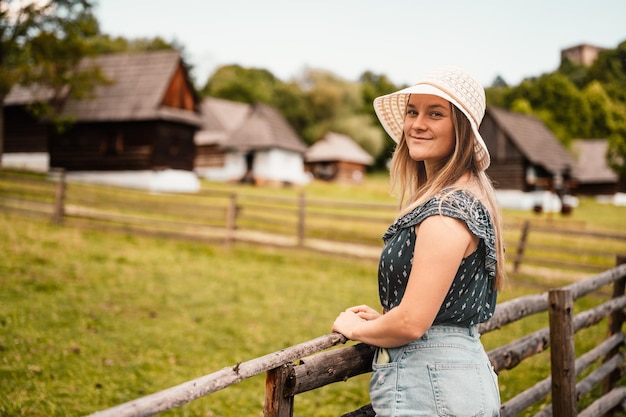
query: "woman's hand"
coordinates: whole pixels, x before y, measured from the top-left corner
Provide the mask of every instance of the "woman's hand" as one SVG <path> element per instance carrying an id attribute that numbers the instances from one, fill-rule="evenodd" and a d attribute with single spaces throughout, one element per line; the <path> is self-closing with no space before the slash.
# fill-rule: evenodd
<path id="1" fill-rule="evenodd" d="M 379 312 L 370 307 L 366 305 L 362 305 L 358 306 L 354 306 L 346 310 L 351 311 L 361 318 L 367 321 L 376 319 L 380 317 L 381 315 Z"/>
<path id="2" fill-rule="evenodd" d="M 347 310 L 339 314 L 332 326 L 332 331 L 340 333 L 349 339 L 353 339 L 353 330 L 364 322 L 378 318 L 380 315 L 377 311 L 367 306 L 363 305 L 348 308 Z"/>

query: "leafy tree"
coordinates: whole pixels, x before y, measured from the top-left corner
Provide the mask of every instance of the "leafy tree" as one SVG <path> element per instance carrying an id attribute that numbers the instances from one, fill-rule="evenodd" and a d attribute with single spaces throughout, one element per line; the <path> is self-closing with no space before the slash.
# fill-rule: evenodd
<path id="1" fill-rule="evenodd" d="M 361 85 L 362 97 L 363 103 L 359 113 L 368 114 L 372 123 L 376 126 L 380 139 L 378 139 L 377 147 L 378 151 L 371 154 L 375 157 L 375 168 L 382 169 L 386 167 L 396 145 L 394 141 L 387 135 L 379 124 L 373 106 L 373 100 L 377 97 L 396 91 L 406 86 L 399 87 L 395 85 L 383 74 L 375 74 L 369 71 L 365 71 L 359 79 Z"/>
<path id="2" fill-rule="evenodd" d="M 300 133 L 305 142 L 311 143 L 311 139 L 301 134 L 308 131 L 315 120 L 308 103 L 297 83 L 284 83 L 267 70 L 254 68 L 245 68 L 238 65 L 229 65 L 218 68 L 205 84 L 200 93 L 204 97 L 214 97 L 251 104 L 259 102 L 273 106 L 281 112 L 295 130 Z"/>
<path id="3" fill-rule="evenodd" d="M 169 42 L 160 37 L 150 38 L 143 38 L 129 39 L 122 37 L 111 38 L 109 35 L 101 34 L 85 40 L 94 54 L 120 53 L 127 52 L 157 51 L 162 50 L 174 50 L 184 51 L 184 46 L 175 41 Z"/>
<path id="4" fill-rule="evenodd" d="M 362 94 L 363 105 L 360 110 L 361 113 L 369 114 L 375 118 L 375 112 L 372 104 L 375 98 L 395 91 L 406 86 L 399 87 L 392 83 L 385 74 L 376 74 L 370 71 L 366 71 L 360 76 L 359 81 L 361 85 L 361 96 Z"/>
<path id="5" fill-rule="evenodd" d="M 596 138 L 607 138 L 615 127 L 613 121 L 616 116 L 614 105 L 611 99 L 600 82 L 594 80 L 585 87 L 582 91 L 583 98 L 589 105 L 592 110 L 590 113 L 590 133 Z"/>
<path id="6" fill-rule="evenodd" d="M 302 91 L 297 83 L 292 82 L 290 83 L 278 83 L 272 99 L 271 104 L 281 112 L 290 124 L 301 136 L 306 143 L 312 144 L 315 138 L 302 133 L 310 130 L 311 126 L 315 124 L 315 120 L 312 113 L 310 104 L 307 100 Z"/>
<path id="7" fill-rule="evenodd" d="M 609 49 L 601 51 L 597 59 L 592 65 L 589 70 L 591 78 L 598 81 L 603 84 L 609 96 L 614 100 L 624 103 L 626 103 L 626 40 L 618 45 L 617 49 Z"/>
<path id="8" fill-rule="evenodd" d="M 375 87 L 374 83 L 368 85 L 369 89 L 364 89 L 364 84 L 360 82 L 352 82 L 342 79 L 327 71 L 309 70 L 304 72 L 299 82 L 310 105 L 315 118 L 315 123 L 307 133 L 309 137 L 318 140 L 330 131 L 347 135 L 362 147 L 375 158 L 385 150 L 386 135 L 374 120 L 372 102 L 367 95 L 372 94 Z M 377 80 L 385 88 L 393 89 L 392 84 L 387 81 L 385 76 Z"/>
<path id="9" fill-rule="evenodd" d="M 527 100 L 534 114 L 540 118 L 555 134 L 566 147 L 571 139 L 589 137 L 591 130 L 591 109 L 589 104 L 583 97 L 581 91 L 565 75 L 555 72 L 550 74 L 545 74 L 537 78 L 524 80 L 520 85 L 510 90 L 505 99 L 506 107 L 510 108 L 515 101 L 521 99 Z"/>
<path id="10" fill-rule="evenodd" d="M 608 138 L 608 142 L 607 159 L 612 169 L 626 179 L 626 103 L 620 102 L 613 102 L 610 108 L 610 117 L 608 121 L 608 127 L 611 132 Z"/>
<path id="11" fill-rule="evenodd" d="M 45 2 L 9 0 L 0 0 L 0 106 L 4 105 L 5 98 L 16 84 L 39 88 L 50 100 L 41 103 L 36 109 L 42 116 L 53 116 L 68 88 L 72 96 L 79 97 L 87 95 L 96 83 L 106 82 L 97 68 L 79 69 L 78 64 L 80 60 L 91 53 L 85 39 L 97 34 L 99 30 L 98 23 L 92 12 L 93 4 L 92 0 L 58 0 Z M 3 148 L 3 113 L 0 111 L 0 156 Z"/>
<path id="12" fill-rule="evenodd" d="M 565 58 L 561 63 L 558 69 L 558 73 L 564 75 L 574 84 L 580 89 L 584 88 L 586 84 L 590 81 L 589 68 L 583 65 L 578 64 L 574 63 L 567 58 Z"/>
<path id="13" fill-rule="evenodd" d="M 276 87 L 280 82 L 276 77 L 267 70 L 254 68 L 250 69 L 237 65 L 221 66 L 209 79 L 201 91 L 201 96 L 212 96 L 251 104 L 257 102 L 271 104 L 273 94 Z"/>

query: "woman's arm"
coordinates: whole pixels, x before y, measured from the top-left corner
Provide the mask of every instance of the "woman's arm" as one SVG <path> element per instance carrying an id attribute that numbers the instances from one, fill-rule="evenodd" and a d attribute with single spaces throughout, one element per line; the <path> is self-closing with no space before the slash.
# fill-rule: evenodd
<path id="1" fill-rule="evenodd" d="M 382 316 L 368 315 L 359 315 L 358 307 L 353 307 L 340 314 L 333 325 L 333 331 L 344 334 L 347 338 L 382 347 L 396 347 L 421 337 L 432 324 L 450 287 L 463 258 L 472 252 L 477 246 L 478 238 L 471 234 L 465 223 L 460 220 L 440 215 L 426 218 L 416 230 L 416 241 L 412 268 L 405 293 L 400 304 Z"/>

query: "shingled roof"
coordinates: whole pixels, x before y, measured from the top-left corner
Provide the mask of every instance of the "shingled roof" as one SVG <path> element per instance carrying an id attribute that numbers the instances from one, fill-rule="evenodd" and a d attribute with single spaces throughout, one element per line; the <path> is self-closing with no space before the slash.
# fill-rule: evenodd
<path id="1" fill-rule="evenodd" d="M 108 121 L 129 121 L 163 119 L 199 125 L 201 121 L 198 114 L 188 110 L 162 105 L 164 97 L 182 63 L 179 51 L 168 50 L 136 53 L 107 54 L 85 59 L 79 64 L 79 68 L 98 66 L 104 75 L 112 83 L 105 85 L 97 86 L 89 98 L 76 99 L 68 98 L 63 107 L 62 115 L 71 116 L 81 122 Z M 27 104 L 37 98 L 45 97 L 46 91 L 37 92 L 33 87 L 26 88 L 15 86 L 7 98 L 7 104 Z M 186 82 L 191 86 L 185 70 L 184 73 Z"/>
<path id="2" fill-rule="evenodd" d="M 239 128 L 233 131 L 231 135 L 223 145 L 228 148 L 232 148 L 244 151 L 273 148 L 277 148 L 292 151 L 303 154 L 306 151 L 307 147 L 282 115 L 278 110 L 268 105 L 257 103 L 250 106 L 250 112 Z"/>
<path id="3" fill-rule="evenodd" d="M 54 96 L 54 91 L 50 88 L 39 86 L 31 86 L 27 87 L 19 85 L 14 85 L 9 93 L 5 98 L 4 103 L 5 106 L 18 106 L 31 104 L 35 102 L 51 100 Z"/>
<path id="4" fill-rule="evenodd" d="M 217 98 L 210 97 L 204 99 L 201 104 L 202 129 L 195 134 L 194 140 L 197 145 L 222 144 L 228 139 L 233 131 L 240 127 L 246 118 L 250 113 L 250 104 L 238 102 Z"/>
<path id="5" fill-rule="evenodd" d="M 496 123 L 506 134 L 523 155 L 531 162 L 536 165 L 542 166 L 550 172 L 563 172 L 568 168 L 572 169 L 576 163 L 574 159 L 554 135 L 544 124 L 540 119 L 534 116 L 512 112 L 496 107 L 487 107 L 487 113 L 493 118 Z"/>
<path id="6" fill-rule="evenodd" d="M 306 153 L 305 158 L 306 162 L 321 162 L 342 161 L 365 165 L 371 165 L 373 162 L 373 157 L 369 154 L 353 140 L 349 137 L 345 135 L 333 132 L 328 132 L 325 136 L 310 147 Z"/>
<path id="7" fill-rule="evenodd" d="M 581 139 L 573 141 L 572 145 L 577 162 L 573 171 L 574 177 L 581 183 L 587 184 L 596 183 L 612 183 L 618 181 L 618 175 L 608 167 L 606 156 L 608 145 L 608 140 L 592 139 Z"/>

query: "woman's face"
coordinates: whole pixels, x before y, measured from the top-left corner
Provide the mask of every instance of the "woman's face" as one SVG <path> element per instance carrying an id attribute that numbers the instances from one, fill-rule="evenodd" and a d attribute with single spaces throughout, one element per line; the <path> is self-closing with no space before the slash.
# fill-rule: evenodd
<path id="1" fill-rule="evenodd" d="M 416 161 L 424 161 L 427 171 L 429 170 L 429 166 L 439 165 L 439 162 L 452 154 L 455 144 L 455 135 L 452 114 L 452 108 L 450 102 L 438 96 L 419 94 L 410 96 L 407 106 L 404 123 L 404 134 L 410 157 Z"/>

